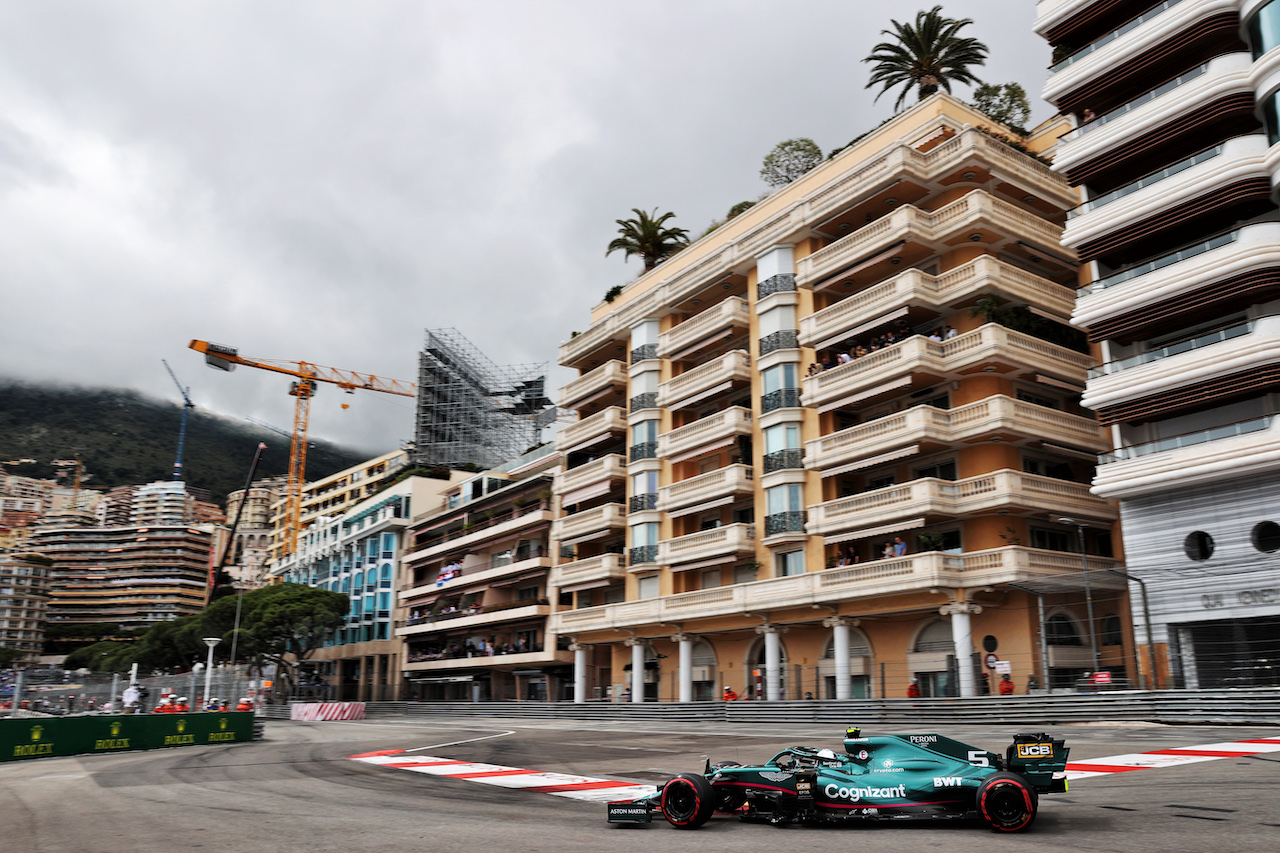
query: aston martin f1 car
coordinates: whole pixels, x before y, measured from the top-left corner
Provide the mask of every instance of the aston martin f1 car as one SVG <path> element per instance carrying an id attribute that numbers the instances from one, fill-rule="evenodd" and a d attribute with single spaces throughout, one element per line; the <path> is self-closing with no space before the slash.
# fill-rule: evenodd
<path id="1" fill-rule="evenodd" d="M 934 733 L 864 737 L 858 728 L 850 728 L 844 740 L 844 753 L 804 746 L 789 747 L 758 766 L 707 760 L 703 774 L 681 774 L 665 782 L 653 795 L 607 805 L 609 823 L 649 823 L 656 810 L 675 828 L 692 829 L 703 826 L 716 811 L 736 814 L 743 820 L 781 825 L 939 818 L 979 818 L 997 832 L 1025 831 L 1036 818 L 1039 795 L 1067 791 L 1065 768 L 1069 751 L 1064 742 L 1045 733 L 1016 735 L 1003 756 Z"/>

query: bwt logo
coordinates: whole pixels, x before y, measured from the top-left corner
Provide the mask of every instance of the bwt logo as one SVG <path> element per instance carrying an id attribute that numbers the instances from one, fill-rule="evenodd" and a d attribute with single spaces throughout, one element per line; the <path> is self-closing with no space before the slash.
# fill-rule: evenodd
<path id="1" fill-rule="evenodd" d="M 1037 744 L 1019 744 L 1017 750 L 1019 758 L 1034 758 L 1051 757 L 1053 754 L 1053 744 L 1045 743 Z"/>
<path id="2" fill-rule="evenodd" d="M 934 777 L 933 784 L 935 788 L 959 787 L 963 785 L 963 781 L 961 777 Z"/>

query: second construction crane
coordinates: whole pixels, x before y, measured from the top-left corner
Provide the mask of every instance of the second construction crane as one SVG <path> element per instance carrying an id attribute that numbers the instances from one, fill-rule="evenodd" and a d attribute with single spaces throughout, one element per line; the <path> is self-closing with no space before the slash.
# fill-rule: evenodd
<path id="1" fill-rule="evenodd" d="M 188 347 L 204 354 L 208 366 L 230 372 L 238 364 L 296 377 L 288 393 L 295 398 L 294 429 L 291 438 L 290 463 L 286 492 L 286 505 L 283 553 L 287 555 L 295 552 L 300 531 L 302 489 L 305 479 L 310 400 L 320 382 L 333 384 L 350 392 L 360 389 L 412 397 L 416 396 L 416 384 L 305 362 L 241 357 L 236 348 L 194 339 Z"/>

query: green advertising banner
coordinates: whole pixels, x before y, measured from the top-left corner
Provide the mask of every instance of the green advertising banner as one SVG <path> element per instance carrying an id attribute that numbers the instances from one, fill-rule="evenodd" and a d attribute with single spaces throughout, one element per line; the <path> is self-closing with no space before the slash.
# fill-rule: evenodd
<path id="1" fill-rule="evenodd" d="M 0 720 L 0 761 L 161 748 L 252 741 L 254 731 L 254 715 L 250 712 L 210 713 L 32 718 Z"/>

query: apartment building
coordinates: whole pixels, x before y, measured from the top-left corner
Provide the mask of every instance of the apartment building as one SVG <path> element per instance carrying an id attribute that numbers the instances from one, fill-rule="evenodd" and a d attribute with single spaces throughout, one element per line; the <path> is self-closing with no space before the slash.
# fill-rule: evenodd
<path id="1" fill-rule="evenodd" d="M 413 515 L 431 512 L 441 505 L 441 493 L 467 475 L 457 472 L 442 480 L 413 475 L 304 530 L 297 552 L 272 568 L 282 580 L 348 594 L 351 606 L 344 626 L 305 662 L 303 684 L 327 687 L 322 697 L 345 701 L 380 701 L 401 699 L 403 645 L 393 634 L 397 592 L 406 530 Z M 266 510 L 259 499 L 258 512 Z M 251 489 L 250 502 L 256 500 Z"/>
<path id="2" fill-rule="evenodd" d="M 1061 226 L 1078 193 L 1030 150 L 1044 150 L 1068 125 L 1057 122 L 1038 130 L 1019 151 L 991 119 L 940 93 L 862 137 L 847 149 L 628 285 L 617 298 L 594 308 L 588 328 L 560 346 L 560 363 L 580 374 L 560 392 L 559 404 L 580 417 L 556 436 L 565 465 L 555 484 L 566 514 L 556 522 L 558 607 L 549 630 L 572 642 L 576 699 L 716 699 L 724 688 L 764 699 L 905 695 L 913 679 L 924 695 L 972 695 L 1009 670 L 1021 692 L 1029 686 L 1064 685 L 1095 669 L 1134 679 L 1125 580 L 1107 571 L 1118 564 L 1112 538 L 1116 509 L 1089 489 L 1096 454 L 1108 446 L 1092 414 L 1079 407 L 1087 371 L 1097 360 L 1070 321 L 1078 275 L 1075 252 L 1060 246 Z"/>
<path id="3" fill-rule="evenodd" d="M 273 505 L 283 497 L 286 483 L 285 476 L 255 481 L 248 490 L 241 489 L 228 494 L 226 504 L 226 520 L 235 527 L 231 555 L 227 562 L 226 571 L 241 587 L 255 588 L 266 582 L 272 541 L 271 512 Z"/>
<path id="4" fill-rule="evenodd" d="M 22 654 L 19 659 L 34 662 L 39 655 L 43 645 L 47 603 L 49 598 L 50 569 L 43 557 L 28 553 L 0 552 L 0 647 L 19 650 Z"/>
<path id="5" fill-rule="evenodd" d="M 437 509 L 415 516 L 408 532 L 412 542 L 401 560 L 404 580 L 398 593 L 401 619 L 394 634 L 404 642 L 405 698 L 424 700 L 537 700 L 570 698 L 573 654 L 548 627 L 552 598 L 550 541 L 557 511 L 553 491 L 562 455 L 547 444 L 495 468 L 471 476 L 448 489 Z"/>
<path id="6" fill-rule="evenodd" d="M 299 530 L 304 531 L 319 519 L 339 516 L 355 504 L 378 491 L 408 466 L 408 454 L 404 451 L 393 451 L 321 479 L 305 483 L 302 488 L 300 520 Z M 271 562 L 277 562 L 285 556 L 284 548 L 286 501 L 282 498 L 272 508 L 270 523 L 272 529 Z"/>
<path id="7" fill-rule="evenodd" d="M 213 544 L 226 533 L 219 528 L 182 525 L 154 525 L 110 528 L 42 526 L 33 532 L 28 543 L 31 550 L 52 559 L 51 584 L 48 618 L 52 621 L 88 624 L 104 622 L 119 623 L 126 627 L 143 627 L 199 612 L 204 606 Z"/>
<path id="8" fill-rule="evenodd" d="M 1057 146 L 1055 165 L 1088 199 L 1072 212 L 1062 239 L 1084 262 L 1074 319 L 1101 349 L 1101 365 L 1091 372 L 1084 401 L 1106 427 L 1113 447 L 1100 459 L 1093 492 L 1120 501 L 1128 572 L 1144 580 L 1153 629 L 1139 635 L 1171 669 L 1175 683 L 1191 687 L 1280 685 L 1280 516 L 1274 500 L 1280 485 L 1280 220 L 1275 202 L 1280 140 L 1280 2 L 1264 0 L 1040 0 L 1035 29 L 1055 47 L 1044 96 L 1075 122 Z"/>

